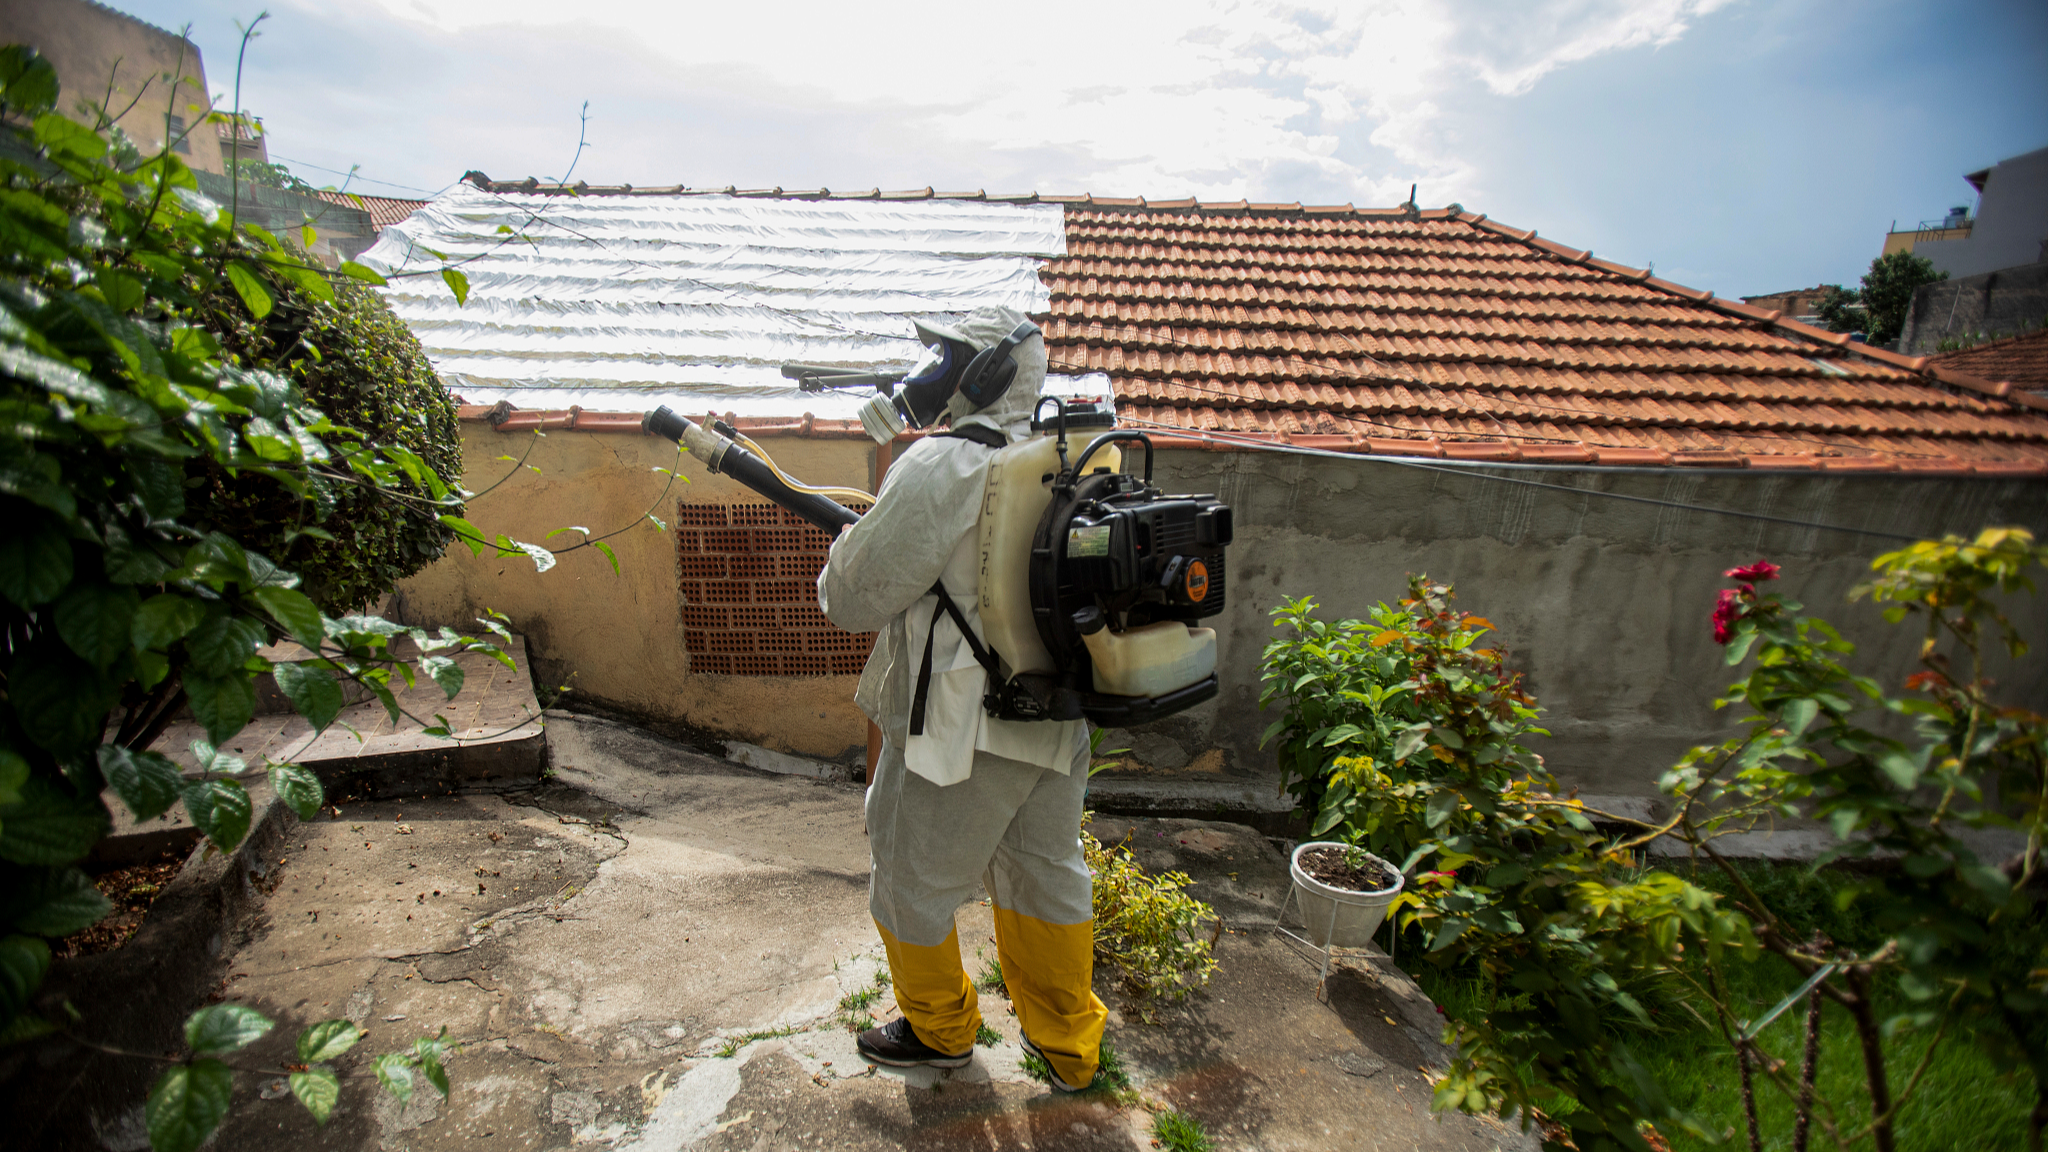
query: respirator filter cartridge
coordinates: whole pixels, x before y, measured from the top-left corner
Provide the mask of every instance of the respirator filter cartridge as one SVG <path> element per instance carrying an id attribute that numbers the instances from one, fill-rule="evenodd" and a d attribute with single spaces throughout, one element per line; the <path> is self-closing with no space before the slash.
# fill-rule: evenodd
<path id="1" fill-rule="evenodd" d="M 877 395 L 859 409 L 859 419 L 866 433 L 879 444 L 887 444 L 904 431 L 907 426 L 892 397 Z"/>

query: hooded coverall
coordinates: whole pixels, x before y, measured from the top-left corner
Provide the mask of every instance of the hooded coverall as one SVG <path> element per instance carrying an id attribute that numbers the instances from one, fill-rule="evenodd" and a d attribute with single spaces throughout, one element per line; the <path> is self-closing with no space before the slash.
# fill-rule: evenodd
<path id="1" fill-rule="evenodd" d="M 981 880 L 991 898 L 1000 966 L 1022 1029 L 1067 1084 L 1087 1085 L 1095 1073 L 1107 1009 L 1092 991 L 1092 887 L 1078 838 L 1090 758 L 1085 722 L 1011 722 L 989 718 L 981 705 L 988 677 L 952 621 L 929 590 L 939 580 L 979 638 L 978 523 L 991 448 L 961 438 L 927 437 L 910 446 L 890 468 L 871 511 L 837 537 L 818 583 L 821 609 L 840 628 L 880 632 L 855 698 L 884 736 L 865 807 L 872 854 L 871 912 L 885 944 L 897 1002 L 920 1040 L 945 1054 L 971 1052 L 981 1022 L 975 989 L 963 969 L 953 915 Z M 1046 368 L 1043 340 L 1035 336 L 1017 348 L 1018 372 L 1008 392 L 987 409 L 973 413 L 955 396 L 952 425 L 997 428 L 1013 442 L 1025 438 Z M 978 347 L 993 346 L 1025 317 L 1011 310 L 983 308 L 957 328 Z M 932 643 L 932 670 L 923 734 L 909 733 L 913 694 L 929 633 Z"/>

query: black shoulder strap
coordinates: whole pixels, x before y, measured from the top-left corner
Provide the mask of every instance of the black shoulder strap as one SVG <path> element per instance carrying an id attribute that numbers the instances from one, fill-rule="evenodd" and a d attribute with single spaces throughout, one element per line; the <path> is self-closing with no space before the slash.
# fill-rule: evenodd
<path id="1" fill-rule="evenodd" d="M 991 649 L 984 646 L 969 627 L 957 605 L 941 584 L 935 584 L 931 590 L 938 599 L 930 624 L 912 704 L 908 735 L 922 735 L 932 671 L 934 636 L 937 624 L 942 617 L 950 615 L 955 625 L 969 645 L 978 663 L 983 666 L 993 683 L 1001 681 L 1000 657 Z"/>
<path id="2" fill-rule="evenodd" d="M 990 448 L 999 449 L 1008 445 L 1008 437 L 1002 430 L 980 425 L 968 425 L 932 435 L 943 438 L 956 438 L 970 441 Z"/>
<path id="3" fill-rule="evenodd" d="M 969 626 L 960 610 L 941 583 L 935 583 L 931 590 L 938 600 L 931 620 L 914 694 L 908 733 L 922 736 L 931 677 L 936 623 L 948 614 L 993 682 L 1001 680 L 1000 655 L 982 644 Z M 1001 430 L 980 425 L 968 425 L 931 435 L 941 438 L 955 438 L 970 441 L 992 449 L 1007 447 L 1008 437 Z"/>

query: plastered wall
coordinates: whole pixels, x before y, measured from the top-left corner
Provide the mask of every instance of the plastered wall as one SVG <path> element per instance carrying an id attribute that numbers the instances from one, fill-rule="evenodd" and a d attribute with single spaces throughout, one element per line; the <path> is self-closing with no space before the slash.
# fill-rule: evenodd
<path id="1" fill-rule="evenodd" d="M 468 518 L 486 533 L 559 548 L 581 538 L 576 531 L 547 536 L 556 529 L 580 525 L 600 534 L 641 522 L 608 541 L 618 553 L 619 573 L 594 548 L 563 552 L 553 570 L 542 573 L 525 557 L 474 556 L 462 546 L 400 586 L 391 611 L 407 621 L 464 626 L 486 609 L 502 612 L 525 638 L 541 690 L 568 684 L 579 697 L 634 715 L 679 721 L 783 751 L 834 759 L 865 748 L 865 721 L 851 702 L 857 675 L 764 678 L 693 674 L 686 651 L 674 529 L 678 502 L 725 504 L 759 501 L 760 497 L 722 476 L 713 476 L 666 440 L 632 433 L 564 431 L 500 433 L 479 422 L 464 422 L 464 486 L 482 494 L 469 505 Z M 867 440 L 775 436 L 760 441 L 786 472 L 808 482 L 869 488 L 873 451 Z M 679 476 L 665 496 L 660 468 L 674 469 Z M 668 532 L 640 518 L 649 509 L 671 525 Z"/>
<path id="2" fill-rule="evenodd" d="M 1711 638 L 1709 615 L 1725 569 L 1763 557 L 1785 566 L 1775 588 L 1833 622 L 1861 649 L 1855 663 L 1896 690 L 1914 664 L 1920 633 L 1885 624 L 1869 602 L 1849 603 L 1848 591 L 1868 575 L 1870 559 L 1902 542 L 1760 522 L 1409 468 L 1368 459 L 1329 460 L 1261 453 L 1164 450 L 1158 472 L 1172 491 L 1216 492 L 1235 506 L 1236 541 L 1229 554 L 1229 606 L 1216 620 L 1223 691 L 1215 703 L 1130 735 L 1139 760 L 1185 772 L 1271 777 L 1273 753 L 1257 749 L 1259 735 L 1278 714 L 1258 711 L 1260 654 L 1276 634 L 1268 612 L 1286 597 L 1313 595 L 1327 618 L 1363 617 L 1377 601 L 1398 602 L 1413 571 L 1455 584 L 1460 606 L 1500 624 L 1500 638 L 1545 710 L 1543 723 L 1555 734 L 1537 747 L 1564 779 L 1594 794 L 1655 795 L 1655 781 L 1687 748 L 1726 733 L 1731 714 L 1712 710 L 1712 698 L 1735 677 Z M 2048 484 L 2038 481 L 1641 471 L 1622 473 L 1494 471 L 1514 479 L 1913 535 L 1972 534 L 1986 525 L 2019 524 L 2048 539 Z M 2048 701 L 2039 658 L 2026 676 L 1995 668 L 2010 700 Z M 2013 616 L 2041 652 L 2048 643 L 2048 605 L 2038 598 L 2014 603 Z"/>
<path id="3" fill-rule="evenodd" d="M 1134 748 L 1130 766 L 1171 777 L 1271 779 L 1274 759 L 1257 741 L 1274 714 L 1258 710 L 1260 651 L 1275 634 L 1268 613 L 1287 596 L 1313 595 L 1327 617 L 1364 616 L 1377 600 L 1398 601 L 1411 571 L 1456 584 L 1460 605 L 1497 623 L 1514 667 L 1525 672 L 1553 735 L 1537 746 L 1564 779 L 1591 794 L 1654 796 L 1656 777 L 1691 746 L 1726 733 L 1730 716 L 1710 704 L 1733 676 L 1710 637 L 1709 613 L 1725 569 L 1763 557 L 1785 566 L 1776 588 L 1834 622 L 1861 650 L 1853 665 L 1895 687 L 1913 668 L 1919 633 L 1884 624 L 1871 604 L 1847 600 L 1875 556 L 1901 542 L 1604 498 L 1584 490 L 1918 536 L 2018 523 L 2048 539 L 2048 482 L 1903 477 L 1693 472 L 1652 469 L 1623 473 L 1491 470 L 1488 474 L 1567 490 L 1498 482 L 1466 470 L 1447 475 L 1368 458 L 1333 460 L 1262 453 L 1162 449 L 1156 474 L 1171 491 L 1216 493 L 1234 505 L 1237 537 L 1229 556 L 1229 608 L 1216 619 L 1223 690 L 1216 702 L 1115 739 Z M 544 575 L 528 560 L 458 550 L 401 586 L 396 611 L 417 622 L 465 624 L 486 607 L 506 613 L 527 639 L 542 686 L 569 684 L 584 698 L 636 715 L 675 720 L 796 754 L 840 758 L 862 747 L 866 726 L 851 702 L 855 675 L 781 679 L 692 673 L 685 647 L 675 536 L 647 523 L 615 538 L 620 574 L 592 549 L 567 553 Z M 608 432 L 500 433 L 465 423 L 466 485 L 480 491 L 510 476 L 471 504 L 470 518 L 486 531 L 556 546 L 578 535 L 546 533 L 572 524 L 609 532 L 654 506 L 677 452 L 658 438 Z M 874 452 L 866 440 L 775 437 L 761 440 L 786 471 L 807 481 L 869 487 Z M 684 458 L 679 482 L 654 510 L 670 523 L 678 500 L 720 505 L 754 500 L 754 494 Z M 2011 606 L 2020 628 L 2048 651 L 2048 603 L 2024 598 Z M 2039 659 L 2027 675 L 1996 667 L 2012 700 L 2048 700 Z"/>

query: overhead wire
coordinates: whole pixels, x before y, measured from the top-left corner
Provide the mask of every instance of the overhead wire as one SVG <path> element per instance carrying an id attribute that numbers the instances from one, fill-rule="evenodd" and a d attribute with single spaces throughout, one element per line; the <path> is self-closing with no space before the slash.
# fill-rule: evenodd
<path id="1" fill-rule="evenodd" d="M 351 180 L 420 193 L 427 199 L 431 199 L 454 186 L 454 181 L 437 191 L 430 191 L 412 186 L 374 179 L 353 171 L 344 171 L 286 157 L 273 152 L 268 154 L 278 160 L 294 166 L 344 176 Z"/>

